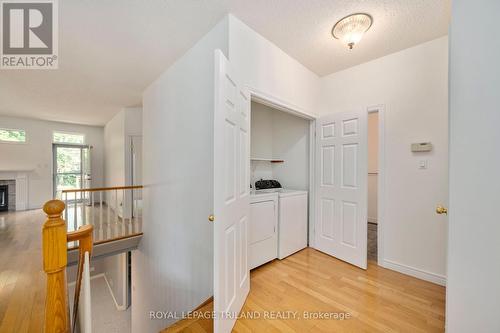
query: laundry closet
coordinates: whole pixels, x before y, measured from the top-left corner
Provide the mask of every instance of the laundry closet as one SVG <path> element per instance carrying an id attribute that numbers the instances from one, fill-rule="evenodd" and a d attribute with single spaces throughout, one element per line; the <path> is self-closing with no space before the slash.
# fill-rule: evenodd
<path id="1" fill-rule="evenodd" d="M 309 183 L 310 179 L 310 120 L 298 116 L 252 100 L 251 107 L 250 174 L 251 185 L 250 206 L 250 217 L 248 229 L 248 255 L 250 270 L 277 258 L 282 259 L 306 247 L 308 242 Z"/>

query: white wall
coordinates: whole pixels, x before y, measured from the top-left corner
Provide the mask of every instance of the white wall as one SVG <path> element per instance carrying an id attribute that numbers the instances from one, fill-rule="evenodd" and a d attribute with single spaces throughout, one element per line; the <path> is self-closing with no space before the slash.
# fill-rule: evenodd
<path id="1" fill-rule="evenodd" d="M 134 108 L 124 108 L 119 112 L 106 124 L 104 129 L 105 145 L 105 185 L 109 187 L 112 186 L 120 186 L 129 185 L 130 177 L 130 141 L 130 136 L 138 136 L 142 135 L 142 107 L 136 107 Z"/>
<path id="2" fill-rule="evenodd" d="M 273 102 L 281 104 L 286 107 L 313 115 L 317 113 L 318 108 L 319 88 L 320 80 L 318 76 L 279 48 L 249 27 L 233 15 L 228 15 L 229 27 L 229 59 L 238 76 L 251 91 L 257 93 L 260 98 L 271 98 Z M 251 155 L 258 157 L 271 154 L 271 146 L 265 142 L 272 142 L 272 138 L 263 134 L 269 132 L 269 125 L 272 121 L 270 115 L 263 112 L 252 114 L 252 118 L 259 117 L 263 119 L 253 119 L 262 124 L 257 128 L 252 128 L 252 138 L 253 142 Z M 260 165 L 260 169 L 266 174 L 265 165 Z M 257 102 L 251 105 L 264 106 Z M 263 147 L 256 150 L 256 146 Z M 268 124 L 265 123 L 268 118 Z"/>
<path id="3" fill-rule="evenodd" d="M 273 155 L 273 122 L 272 111 L 267 109 L 264 105 L 253 102 L 251 104 L 251 142 L 250 146 L 251 150 L 251 157 L 257 158 L 270 159 L 274 158 Z M 253 189 L 256 181 L 262 179 L 273 179 L 273 166 L 271 163 L 264 161 L 251 161 L 251 173 L 250 178 Z"/>
<path id="4" fill-rule="evenodd" d="M 451 333 L 474 332 L 500 332 L 500 240 L 500 225 L 497 209 L 500 204 L 500 156 L 499 152 L 500 134 L 499 128 L 500 120 L 499 104 L 500 100 L 500 40 L 497 36 L 498 29 L 497 24 L 500 17 L 500 2 L 495 0 L 463 1 L 452 1 L 452 18 L 450 34 L 450 180 L 448 277 L 446 307 L 446 331 Z"/>
<path id="5" fill-rule="evenodd" d="M 109 290 L 112 295 L 117 310 L 126 310 L 128 306 L 128 275 L 127 271 L 128 265 L 127 260 L 128 254 L 126 253 L 110 256 L 100 259 L 98 264 L 101 272 L 105 275 Z"/>
<path id="6" fill-rule="evenodd" d="M 110 187 L 130 185 L 131 174 L 130 136 L 138 136 L 142 135 L 142 108 L 138 107 L 134 108 L 125 108 L 120 111 L 105 125 L 104 132 L 104 144 L 105 186 Z M 123 207 L 125 207 L 125 213 L 128 217 L 128 204 L 123 202 L 123 195 L 120 191 L 118 194 L 119 215 L 123 215 Z M 114 193 L 108 193 L 112 197 L 107 197 L 108 202 L 114 209 Z"/>
<path id="7" fill-rule="evenodd" d="M 104 159 L 105 169 L 105 187 L 125 186 L 129 184 L 129 176 L 131 171 L 130 156 L 130 135 L 142 135 L 142 108 L 124 108 L 119 112 L 106 124 L 104 129 L 105 149 Z M 127 270 L 127 254 L 120 254 L 104 258 L 100 262 L 100 270 L 105 274 L 107 282 L 115 300 L 115 305 L 121 310 L 126 309 L 128 303 L 127 296 L 127 285 L 128 281 Z M 124 202 L 123 193 L 119 191 L 117 192 L 118 212 L 120 216 L 130 217 L 129 211 L 130 207 L 129 202 Z M 114 209 L 114 198 L 115 192 L 108 192 L 106 198 L 108 204 Z M 127 196 L 131 198 L 128 191 Z"/>
<path id="8" fill-rule="evenodd" d="M 29 172 L 29 187 L 28 200 L 30 209 L 41 208 L 45 202 L 53 198 L 53 171 L 52 166 L 53 162 L 52 145 L 53 131 L 58 131 L 75 132 L 85 134 L 86 144 L 93 145 L 92 154 L 92 186 L 103 186 L 103 127 L 98 127 L 72 124 L 12 117 L 0 116 L 0 128 L 7 128 L 22 129 L 26 130 L 27 136 L 27 144 L 20 144 L 0 143 L 0 170 L 32 169 L 34 171 Z"/>
<path id="9" fill-rule="evenodd" d="M 433 212 L 437 203 L 446 204 L 448 195 L 447 183 L 448 175 L 448 41 L 446 36 L 322 78 L 321 114 L 361 109 L 378 104 L 385 104 L 385 193 L 384 220 L 379 222 L 383 229 L 383 241 L 378 247 L 383 253 L 385 260 L 382 265 L 440 283 L 444 283 L 446 267 L 447 221 Z M 410 143 L 431 140 L 435 149 L 430 153 L 411 154 Z M 428 169 L 420 171 L 418 164 L 421 159 L 428 160 Z"/>
<path id="10" fill-rule="evenodd" d="M 227 56 L 228 50 L 228 25 L 227 18 L 221 22 L 147 88 L 143 96 L 143 140 L 144 222 L 143 227 L 144 235 L 138 250 L 132 252 L 132 332 L 157 332 L 172 323 L 175 319 L 157 320 L 149 318 L 149 311 L 190 311 L 213 295 L 213 226 L 206 218 L 213 212 L 213 140 L 214 86 L 214 50 L 221 49 Z"/>
<path id="11" fill-rule="evenodd" d="M 117 113 L 105 126 L 104 131 L 105 155 L 105 187 L 124 186 L 125 176 L 125 113 L 122 111 Z"/>
<path id="12" fill-rule="evenodd" d="M 273 164 L 273 176 L 280 181 L 283 187 L 292 189 L 305 190 L 309 190 L 309 131 L 310 121 L 284 112 L 273 112 L 273 119 L 272 123 L 273 127 L 273 154 L 279 158 L 284 160 L 284 163 Z"/>
<path id="13" fill-rule="evenodd" d="M 234 16 L 229 15 L 229 59 L 236 71 L 238 76 L 251 90 L 259 92 L 277 99 L 294 108 L 314 115 L 317 110 L 319 87 L 319 80 L 318 76 L 266 39 L 257 33 Z"/>
<path id="14" fill-rule="evenodd" d="M 251 161 L 251 175 L 252 187 L 256 180 L 265 179 L 275 179 L 279 181 L 283 187 L 294 189 L 309 190 L 309 121 L 282 111 L 277 110 L 263 104 L 252 102 L 251 111 L 251 156 L 266 158 L 283 159 L 285 163 L 272 163 L 261 161 Z"/>

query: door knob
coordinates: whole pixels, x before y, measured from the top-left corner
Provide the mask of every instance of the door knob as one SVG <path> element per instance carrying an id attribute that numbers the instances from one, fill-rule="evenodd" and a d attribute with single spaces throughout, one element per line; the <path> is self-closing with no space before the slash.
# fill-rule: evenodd
<path id="1" fill-rule="evenodd" d="M 447 215 L 448 210 L 446 210 L 448 209 L 442 206 L 443 205 L 438 205 L 436 208 L 436 213 L 439 214 L 443 214 Z"/>
<path id="2" fill-rule="evenodd" d="M 209 215 L 208 217 L 208 221 L 213 222 L 214 222 L 215 218 L 214 215 Z"/>

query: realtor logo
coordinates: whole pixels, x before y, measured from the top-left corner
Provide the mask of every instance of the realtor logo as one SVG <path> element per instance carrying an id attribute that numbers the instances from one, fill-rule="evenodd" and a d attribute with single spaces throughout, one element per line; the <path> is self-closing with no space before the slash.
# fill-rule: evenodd
<path id="1" fill-rule="evenodd" d="M 1 52 L 0 69 L 58 69 L 58 45 L 57 22 L 58 24 L 57 0 L 33 0 L 28 2 L 9 0 L 0 0 L 1 35 Z"/>

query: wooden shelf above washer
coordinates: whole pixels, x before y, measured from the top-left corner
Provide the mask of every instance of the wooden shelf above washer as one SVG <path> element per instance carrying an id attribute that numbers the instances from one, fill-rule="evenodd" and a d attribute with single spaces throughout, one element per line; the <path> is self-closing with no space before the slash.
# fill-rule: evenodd
<path id="1" fill-rule="evenodd" d="M 284 160 L 280 159 L 275 159 L 259 158 L 255 158 L 253 157 L 249 159 L 252 161 L 260 161 L 274 163 L 284 163 Z"/>

